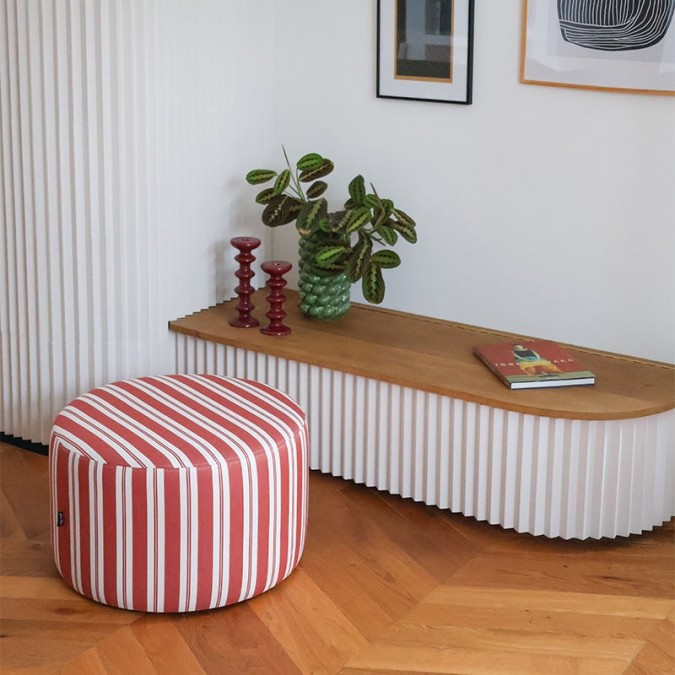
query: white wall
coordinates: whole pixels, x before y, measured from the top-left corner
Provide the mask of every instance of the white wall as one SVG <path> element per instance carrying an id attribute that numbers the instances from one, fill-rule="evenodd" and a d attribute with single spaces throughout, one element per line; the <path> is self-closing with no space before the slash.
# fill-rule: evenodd
<path id="1" fill-rule="evenodd" d="M 675 355 L 675 98 L 523 85 L 518 83 L 522 3 L 518 0 L 478 0 L 475 8 L 474 102 L 471 106 L 379 99 L 375 96 L 376 3 L 362 0 L 287 0 L 276 21 L 275 145 L 283 143 L 296 156 L 314 150 L 332 158 L 337 165 L 327 197 L 336 209 L 346 197 L 346 183 L 359 172 L 418 220 L 419 244 L 398 246 L 403 266 L 387 273 L 386 306 L 447 319 L 671 362 Z M 289 228 L 274 233 L 274 255 L 295 261 L 296 234 Z"/>
<path id="2" fill-rule="evenodd" d="M 256 208 L 250 199 L 244 179 L 251 158 L 271 153 L 273 119 L 267 99 L 272 85 L 270 65 L 273 59 L 272 0 L 253 3 L 243 0 L 160 0 L 157 6 L 159 30 L 158 53 L 159 74 L 157 83 L 159 220 L 162 231 L 162 250 L 158 258 L 164 268 L 163 304 L 165 317 L 176 318 L 233 297 L 237 279 L 233 276 L 237 266 L 229 240 L 234 236 L 249 234 L 261 237 L 264 243 L 256 252 L 256 283 L 262 283 L 259 265 L 266 255 L 270 232 L 257 222 Z M 172 336 L 165 333 L 165 338 L 173 344 Z"/>
<path id="3" fill-rule="evenodd" d="M 159 156 L 161 196 L 161 222 L 167 234 L 161 259 L 167 266 L 171 280 L 166 288 L 167 317 L 175 318 L 232 297 L 237 281 L 233 274 L 237 267 L 229 240 L 233 236 L 251 234 L 263 238 L 255 267 L 260 282 L 259 264 L 265 255 L 270 232 L 257 222 L 256 208 L 250 199 L 244 177 L 252 157 L 268 154 L 274 141 L 271 132 L 273 121 L 268 99 L 272 84 L 270 64 L 273 59 L 272 0 L 253 3 L 243 0 L 170 0 L 161 0 L 158 11 L 162 34 L 158 59 L 161 65 L 158 99 L 162 107 Z"/>

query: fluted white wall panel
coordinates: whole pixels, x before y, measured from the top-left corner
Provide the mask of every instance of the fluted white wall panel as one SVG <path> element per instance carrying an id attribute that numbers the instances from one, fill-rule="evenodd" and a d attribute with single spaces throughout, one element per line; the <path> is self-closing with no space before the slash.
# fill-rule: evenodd
<path id="1" fill-rule="evenodd" d="M 0 432 L 46 444 L 54 417 L 67 401 L 91 388 L 118 379 L 173 371 L 173 335 L 166 329 L 168 320 L 233 295 L 235 264 L 228 239 L 237 234 L 252 234 L 250 212 L 238 205 L 250 156 L 263 157 L 272 120 L 267 108 L 257 104 L 271 77 L 271 0 L 214 2 L 207 0 L 0 0 Z"/>
<path id="2" fill-rule="evenodd" d="M 74 395 L 110 379 L 158 369 L 157 350 L 153 347 L 159 326 L 156 271 L 151 246 L 158 236 L 154 203 L 155 170 L 150 161 L 155 148 L 149 122 L 153 115 L 153 102 L 145 95 L 154 79 L 153 16 L 148 13 L 148 3 L 117 0 L 78 3 L 53 0 L 1 0 L 0 5 L 0 94 L 2 137 L 1 259 L 3 264 L 0 316 L 2 321 L 2 398 L 0 430 L 26 439 L 45 440 L 55 413 Z"/>
<path id="3" fill-rule="evenodd" d="M 223 374 L 262 381 L 290 394 L 309 414 L 311 468 L 315 469 L 522 532 L 548 536 L 579 539 L 624 536 L 649 530 L 675 515 L 675 411 L 637 419 L 598 421 L 560 419 L 517 413 L 189 337 L 178 334 L 176 359 L 179 372 Z"/>

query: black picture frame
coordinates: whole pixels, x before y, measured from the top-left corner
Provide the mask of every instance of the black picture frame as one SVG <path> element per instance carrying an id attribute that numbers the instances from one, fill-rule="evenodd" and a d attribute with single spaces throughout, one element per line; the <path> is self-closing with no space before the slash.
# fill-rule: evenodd
<path id="1" fill-rule="evenodd" d="M 378 98 L 387 98 L 462 104 L 472 104 L 473 63 L 474 0 L 377 0 L 377 75 L 376 92 Z"/>

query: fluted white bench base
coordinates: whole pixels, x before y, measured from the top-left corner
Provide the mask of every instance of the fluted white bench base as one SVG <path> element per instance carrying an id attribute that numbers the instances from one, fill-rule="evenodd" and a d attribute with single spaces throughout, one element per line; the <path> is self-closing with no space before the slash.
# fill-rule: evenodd
<path id="1" fill-rule="evenodd" d="M 675 410 L 645 417 L 608 421 L 561 419 L 518 413 L 384 382 L 179 334 L 177 338 L 177 367 L 184 372 L 206 371 L 265 382 L 291 395 L 308 412 L 311 450 L 310 467 L 325 472 L 518 531 L 544 536 L 580 539 L 625 536 L 649 530 L 675 516 Z"/>

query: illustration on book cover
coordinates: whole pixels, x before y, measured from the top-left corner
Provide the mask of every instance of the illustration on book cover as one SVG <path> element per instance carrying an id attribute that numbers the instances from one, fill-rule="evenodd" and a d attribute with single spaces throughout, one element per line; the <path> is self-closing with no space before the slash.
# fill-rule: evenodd
<path id="1" fill-rule="evenodd" d="M 568 351 L 555 342 L 539 340 L 516 340 L 494 344 L 479 345 L 474 348 L 474 352 L 510 389 L 582 385 L 594 384 L 595 380 L 594 374 L 583 368 L 575 358 L 570 355 Z"/>

